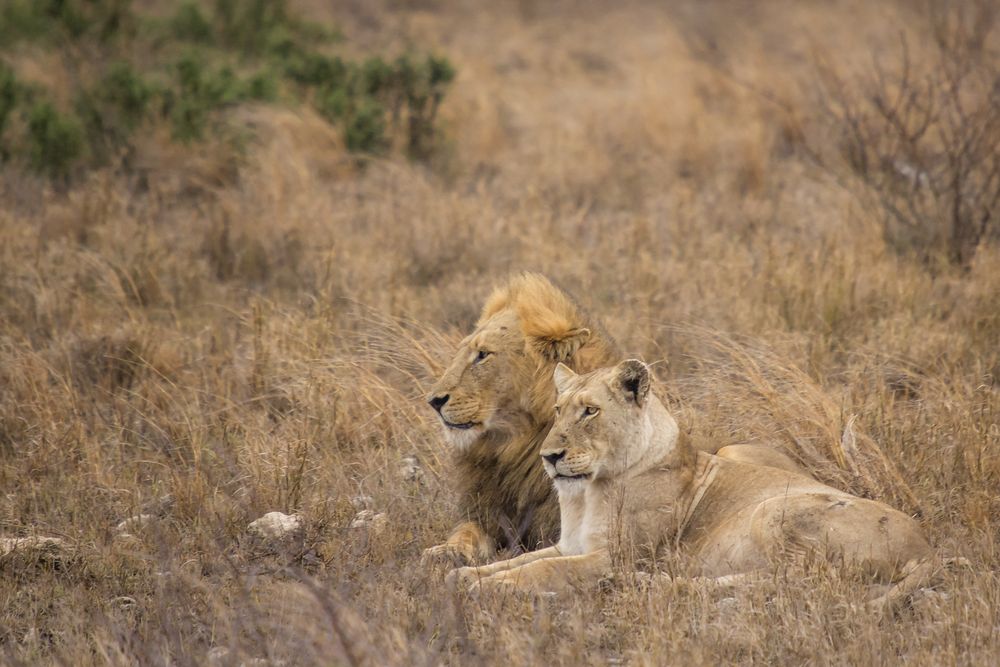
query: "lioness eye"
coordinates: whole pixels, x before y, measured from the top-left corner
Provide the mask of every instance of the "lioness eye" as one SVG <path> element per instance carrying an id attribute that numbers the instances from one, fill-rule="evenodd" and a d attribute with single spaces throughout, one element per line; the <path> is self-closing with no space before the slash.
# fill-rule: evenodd
<path id="1" fill-rule="evenodd" d="M 484 360 L 494 353 L 484 350 L 480 350 L 477 355 L 474 363 L 478 363 Z"/>
<path id="2" fill-rule="evenodd" d="M 599 409 L 594 406 L 586 406 L 584 412 L 585 416 L 592 416 L 598 413 Z"/>

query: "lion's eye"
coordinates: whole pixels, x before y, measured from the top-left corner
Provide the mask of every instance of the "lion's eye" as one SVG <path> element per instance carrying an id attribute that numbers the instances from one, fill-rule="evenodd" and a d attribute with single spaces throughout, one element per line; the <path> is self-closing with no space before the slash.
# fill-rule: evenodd
<path id="1" fill-rule="evenodd" d="M 599 408 L 592 406 L 586 406 L 584 410 L 584 416 L 593 416 L 599 412 Z"/>
<path id="2" fill-rule="evenodd" d="M 561 412 L 561 407 L 557 405 L 554 408 L 555 414 L 558 416 Z"/>
<path id="3" fill-rule="evenodd" d="M 475 358 L 474 363 L 479 363 L 490 357 L 493 353 L 489 351 L 484 350 L 480 350 Z"/>

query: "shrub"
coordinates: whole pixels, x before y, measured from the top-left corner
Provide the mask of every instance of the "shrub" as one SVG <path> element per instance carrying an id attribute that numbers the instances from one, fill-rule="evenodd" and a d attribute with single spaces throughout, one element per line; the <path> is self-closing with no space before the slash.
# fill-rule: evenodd
<path id="1" fill-rule="evenodd" d="M 31 164 L 50 174 L 67 175 L 69 165 L 87 154 L 90 166 L 105 163 L 113 154 L 130 145 L 137 127 L 148 120 L 169 122 L 173 140 L 189 142 L 203 138 L 209 123 L 221 108 L 246 100 L 273 102 L 286 94 L 295 102 L 311 103 L 328 121 L 342 130 L 346 146 L 352 151 L 381 152 L 392 146 L 403 147 L 411 157 L 426 158 L 433 149 L 435 113 L 453 72 L 446 60 L 405 56 L 390 62 L 376 56 L 354 63 L 317 50 L 316 43 L 334 41 L 334 32 L 297 19 L 284 0 L 216 0 L 211 5 L 183 0 L 165 22 L 151 20 L 138 32 L 129 0 L 13 0 L 0 8 L 0 39 L 33 40 L 58 49 L 73 40 L 72 52 L 90 54 L 72 73 L 72 111 L 47 104 L 32 109 L 30 95 L 19 95 L 10 68 L 0 68 L 0 158 L 13 157 L 20 149 Z M 12 114 L 35 118 L 28 140 L 5 141 L 4 131 Z M 61 99 L 38 87 L 39 100 Z M 186 51 L 177 57 L 176 41 L 186 42 Z M 132 56 L 140 51 L 148 55 L 141 62 Z M 152 37 L 148 44 L 138 40 Z"/>
<path id="2" fill-rule="evenodd" d="M 178 39 L 200 43 L 210 41 L 212 34 L 212 26 L 197 4 L 192 2 L 184 2 L 170 20 L 170 27 L 174 37 Z"/>
<path id="3" fill-rule="evenodd" d="M 9 40 L 34 39 L 46 38 L 58 42 L 66 39 L 77 40 L 92 35 L 101 43 L 108 43 L 127 33 L 131 33 L 134 26 L 130 0 L 9 0 L 0 11 L 0 34 Z"/>
<path id="4" fill-rule="evenodd" d="M 454 77 L 454 70 L 447 60 L 430 56 L 420 61 L 409 55 L 402 55 L 390 64 L 378 57 L 369 58 L 359 65 L 346 66 L 338 60 L 333 63 L 336 67 L 323 68 L 317 63 L 311 77 L 302 77 L 302 81 L 316 81 L 321 90 L 316 99 L 317 109 L 331 122 L 345 121 L 345 142 L 350 150 L 366 152 L 382 151 L 390 141 L 390 135 L 401 135 L 409 156 L 419 159 L 427 158 L 432 151 L 435 137 L 434 130 L 437 111 L 447 86 Z"/>
<path id="5" fill-rule="evenodd" d="M 278 96 L 278 83 L 273 73 L 269 71 L 262 71 L 251 76 L 247 81 L 245 85 L 245 95 L 247 99 L 265 102 L 270 102 L 276 100 Z"/>
<path id="6" fill-rule="evenodd" d="M 18 93 L 18 88 L 16 78 L 12 70 L 5 64 L 0 61 L 0 159 L 6 159 L 7 153 L 4 141 L 4 133 L 8 119 L 14 110 L 17 103 Z"/>
<path id="7" fill-rule="evenodd" d="M 204 55 L 199 52 L 193 52 L 182 57 L 175 66 L 177 87 L 168 97 L 167 107 L 170 111 L 174 138 L 181 141 L 189 141 L 202 138 L 204 129 L 211 112 L 223 106 L 241 100 L 243 96 L 239 80 L 229 67 L 223 67 L 214 72 L 207 70 Z"/>
<path id="8" fill-rule="evenodd" d="M 373 100 L 365 100 L 350 114 L 346 122 L 345 133 L 345 142 L 349 150 L 371 153 L 377 153 L 384 149 L 386 141 L 385 134 L 385 112 L 382 106 Z"/>
<path id="9" fill-rule="evenodd" d="M 102 79 L 91 89 L 82 91 L 76 101 L 76 109 L 86 130 L 88 142 L 95 159 L 104 160 L 110 151 L 127 143 L 134 131 L 147 116 L 154 90 L 152 86 L 126 62 L 119 62 L 112 65 Z"/>
<path id="10" fill-rule="evenodd" d="M 35 168 L 54 177 L 67 177 L 74 161 L 80 157 L 83 151 L 83 132 L 78 122 L 70 116 L 60 114 L 49 102 L 40 102 L 29 113 L 28 126 L 30 141 L 30 156 L 32 164 Z"/>
<path id="11" fill-rule="evenodd" d="M 322 90 L 318 95 L 316 101 L 317 110 L 331 123 L 336 123 L 342 120 L 348 114 L 350 103 L 350 96 L 346 88 L 338 87 Z"/>
<path id="12" fill-rule="evenodd" d="M 24 39 L 37 39 L 51 29 L 52 21 L 38 10 L 43 3 L 30 0 L 11 0 L 0 4 L 0 40 L 5 43 L 12 43 Z"/>
<path id="13" fill-rule="evenodd" d="M 292 80 L 304 85 L 317 87 L 328 90 L 345 85 L 349 69 L 339 57 L 327 57 L 320 54 L 303 52 L 291 54 L 285 62 L 285 72 Z"/>
<path id="14" fill-rule="evenodd" d="M 408 150 L 411 156 L 418 158 L 426 158 L 433 148 L 437 112 L 447 87 L 454 78 L 455 72 L 451 65 L 446 59 L 428 56 L 424 62 L 416 65 L 407 62 L 405 70 L 410 78 L 406 86 L 408 117 Z"/>
<path id="15" fill-rule="evenodd" d="M 268 34 L 290 23 L 285 0 L 216 0 L 215 11 L 219 26 L 220 37 L 226 46 L 250 53 L 258 51 L 268 40 Z"/>
<path id="16" fill-rule="evenodd" d="M 968 266 L 982 241 L 1000 233 L 1000 64 L 986 37 L 997 24 L 998 11 L 988 3 L 959 3 L 946 10 L 933 10 L 926 18 L 928 52 L 915 55 L 903 38 L 896 63 L 877 63 L 872 74 L 851 80 L 840 75 L 832 66 L 820 64 L 824 111 L 833 121 L 843 165 L 862 183 L 861 194 L 881 216 L 886 239 L 892 247 L 930 262 L 942 255 L 951 265 Z"/>

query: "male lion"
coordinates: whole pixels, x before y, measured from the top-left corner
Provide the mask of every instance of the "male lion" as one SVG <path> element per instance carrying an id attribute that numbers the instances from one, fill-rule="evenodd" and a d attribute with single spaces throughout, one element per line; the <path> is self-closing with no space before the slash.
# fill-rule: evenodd
<path id="1" fill-rule="evenodd" d="M 510 585 L 522 589 L 553 590 L 595 582 L 611 569 L 609 546 L 612 536 L 627 535 L 634 547 L 654 558 L 668 549 L 678 549 L 690 559 L 695 576 L 732 581 L 738 576 L 767 568 L 775 559 L 791 563 L 811 554 L 862 567 L 876 579 L 894 584 L 873 605 L 899 599 L 925 580 L 937 562 L 916 521 L 881 503 L 856 497 L 794 472 L 733 461 L 691 450 L 678 435 L 678 426 L 668 411 L 650 390 L 650 371 L 641 361 L 630 360 L 580 376 L 562 364 L 555 369 L 554 379 L 558 392 L 555 421 L 541 449 L 544 465 L 558 492 L 563 530 L 558 545 L 484 567 L 455 569 L 448 577 L 482 588 Z"/>

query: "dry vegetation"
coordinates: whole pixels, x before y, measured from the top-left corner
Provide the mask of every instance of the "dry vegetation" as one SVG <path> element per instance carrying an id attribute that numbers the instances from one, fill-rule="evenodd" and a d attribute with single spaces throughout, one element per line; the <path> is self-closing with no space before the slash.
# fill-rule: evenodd
<path id="1" fill-rule="evenodd" d="M 255 129 L 242 153 L 223 142 L 178 148 L 154 123 L 127 162 L 56 187 L 10 163 L 0 171 L 0 529 L 3 537 L 54 536 L 66 541 L 62 551 L 17 549 L 0 556 L 0 662 L 7 664 L 713 664 L 741 662 L 772 664 L 997 664 L 1000 655 L 1000 250 L 986 232 L 973 254 L 964 237 L 957 262 L 934 235 L 913 254 L 877 203 L 906 199 L 835 156 L 858 137 L 845 133 L 829 88 L 817 92 L 815 61 L 848 83 L 856 73 L 891 72 L 904 33 L 911 63 L 935 62 L 926 15 L 911 4 L 850 2 L 678 3 L 670 12 L 641 2 L 303 2 L 297 5 L 316 20 L 337 22 L 354 52 L 393 52 L 414 43 L 446 53 L 459 73 L 440 111 L 446 142 L 425 165 L 390 156 L 357 167 L 333 130 L 311 111 L 246 105 L 227 112 Z M 447 452 L 421 396 L 495 282 L 518 269 L 543 270 L 579 296 L 629 353 L 655 362 L 682 425 L 704 447 L 756 440 L 778 443 L 838 487 L 876 496 L 916 514 L 940 551 L 972 561 L 887 619 L 854 607 L 859 582 L 818 567 L 802 580 L 775 570 L 769 585 L 724 592 L 689 587 L 619 583 L 586 597 L 471 600 L 444 590 L 443 572 L 420 569 L 420 551 L 442 539 L 455 519 Z M 302 514 L 303 534 L 276 546 L 250 537 L 246 524 L 273 510 Z M 15 64 L 24 78 L 66 76 L 44 53 L 24 50 Z M 984 36 L 975 57 L 996 67 L 996 34 Z M 354 520 L 363 507 L 387 515 L 388 525 Z M 986 124 L 973 141 L 997 141 L 999 128 Z M 116 524 L 141 512 L 148 519 L 121 532 Z M 933 140 L 921 155 L 944 154 Z"/>

